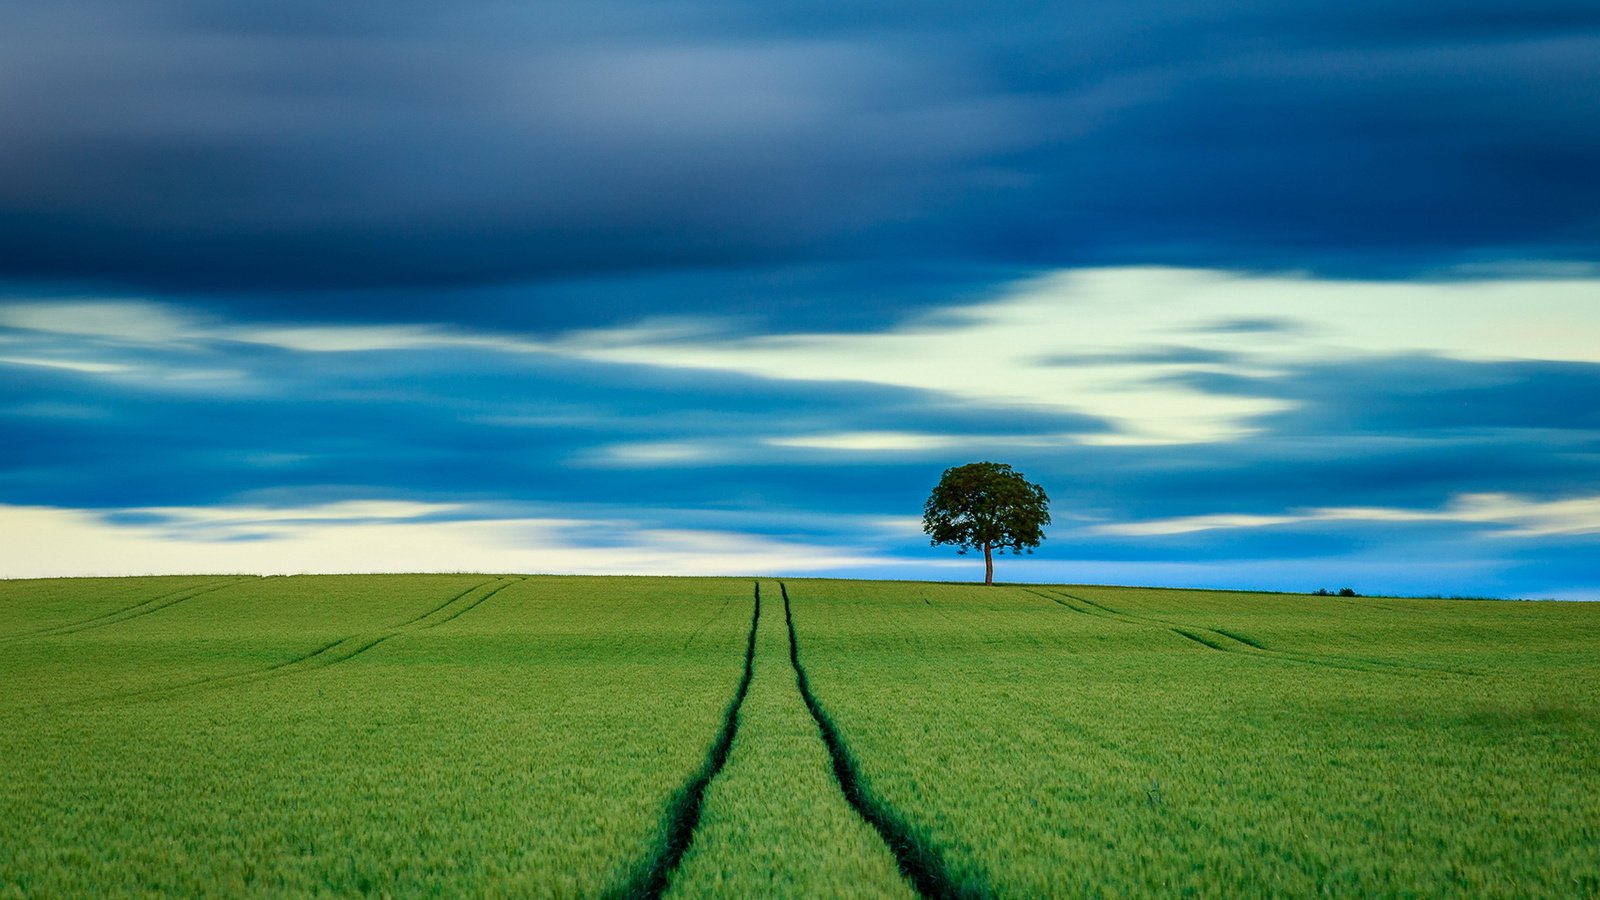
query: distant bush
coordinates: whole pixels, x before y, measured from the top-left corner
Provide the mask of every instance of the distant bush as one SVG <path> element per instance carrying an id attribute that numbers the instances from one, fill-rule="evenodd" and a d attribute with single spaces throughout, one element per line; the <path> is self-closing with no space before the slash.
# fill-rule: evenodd
<path id="1" fill-rule="evenodd" d="M 1312 596 L 1330 596 L 1332 595 L 1327 589 L 1323 588 L 1318 588 L 1313 592 Z"/>
<path id="2" fill-rule="evenodd" d="M 1351 587 L 1341 587 L 1338 592 L 1338 596 L 1343 597 L 1354 597 L 1359 596 Z"/>

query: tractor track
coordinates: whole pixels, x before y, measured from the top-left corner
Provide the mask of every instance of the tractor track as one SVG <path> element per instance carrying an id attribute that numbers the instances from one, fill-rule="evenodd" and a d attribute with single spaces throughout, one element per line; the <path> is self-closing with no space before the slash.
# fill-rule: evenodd
<path id="1" fill-rule="evenodd" d="M 500 579 L 490 578 L 476 584 L 451 597 L 440 604 L 401 624 L 396 628 L 405 628 L 421 621 L 439 612 L 462 598 L 484 586 Z"/>
<path id="2" fill-rule="evenodd" d="M 240 577 L 217 582 L 208 582 L 153 597 L 128 606 L 87 619 L 8 635 L 0 636 L 0 643 L 33 638 L 46 638 L 67 635 L 137 619 L 193 598 L 246 581 L 249 577 Z"/>
<path id="3" fill-rule="evenodd" d="M 1278 650 L 1246 637 L 1224 629 L 1206 627 L 1125 613 L 1080 596 L 1056 589 L 1050 589 L 1049 593 L 1025 588 L 1029 593 L 1079 613 L 1132 626 L 1163 629 L 1206 649 L 1260 659 L 1302 664 L 1342 670 L 1415 677 L 1426 675 L 1456 675 L 1479 676 L 1484 673 L 1469 670 L 1420 666 L 1369 659 L 1354 659 Z"/>
<path id="4" fill-rule="evenodd" d="M 705 794 L 710 784 L 726 764 L 738 729 L 740 710 L 753 679 L 757 634 L 761 611 L 760 587 L 758 581 L 754 587 L 753 610 L 746 648 L 743 672 L 734 694 L 724 712 L 722 727 L 710 747 L 702 765 L 674 795 L 668 803 L 654 851 L 639 863 L 628 881 L 604 895 L 610 900 L 656 900 L 663 895 L 690 845 L 704 805 Z"/>
<path id="5" fill-rule="evenodd" d="M 1353 658 L 1278 650 L 1218 628 L 1200 628 L 1196 629 L 1244 646 L 1249 650 L 1268 656 L 1337 668 L 1371 671 L 1391 671 L 1395 674 L 1420 674 L 1431 675 L 1446 674 L 1480 676 L 1484 673 L 1470 670 L 1422 666 L 1363 658 Z M 1095 601 L 1058 590 L 1054 592 L 1100 610 L 1134 619 L 1142 618 L 1113 610 Z M 1160 623 L 1176 631 L 1180 628 L 1192 629 L 1197 627 L 1152 618 L 1148 621 Z M 1227 647 L 1223 652 L 1244 652 L 1235 647 Z M 1195 639 L 1190 634 L 1183 635 Z"/>
<path id="6" fill-rule="evenodd" d="M 496 587 L 480 597 L 441 619 L 427 624 L 421 627 L 428 628 L 437 627 L 452 621 L 469 612 L 499 593 L 515 584 L 527 580 L 523 578 L 516 578 Z"/>
<path id="7" fill-rule="evenodd" d="M 939 899 L 989 897 L 993 892 L 969 879 L 958 882 L 950 875 L 949 868 L 938 848 L 928 842 L 895 810 L 865 787 L 859 769 L 838 728 L 810 688 L 809 680 L 799 657 L 797 634 L 786 584 L 780 582 L 789 641 L 790 661 L 795 673 L 797 687 L 816 725 L 830 757 L 839 789 L 856 814 L 874 829 L 894 856 L 900 871 L 922 897 Z"/>
<path id="8" fill-rule="evenodd" d="M 464 614 L 505 589 L 526 578 L 490 578 L 478 583 L 418 616 L 380 632 L 346 636 L 322 645 L 306 653 L 259 668 L 210 676 L 177 683 L 106 695 L 79 698 L 55 704 L 38 704 L 9 711 L 20 712 L 43 709 L 57 709 L 120 700 L 155 699 L 193 691 L 248 683 L 322 669 L 347 661 L 393 638 L 439 626 Z M 417 625 L 494 581 L 504 582 L 445 618 Z"/>
<path id="9" fill-rule="evenodd" d="M 241 683 L 325 668 L 347 661 L 393 638 L 438 626 L 455 618 L 523 579 L 487 579 L 459 593 L 419 616 L 379 633 L 348 636 L 324 645 L 304 655 L 257 669 L 206 678 L 180 684 L 141 691 L 137 695 L 173 693 L 187 688 L 206 687 L 230 683 Z M 504 582 L 445 618 L 418 626 L 423 621 L 483 587 L 498 580 Z M 342 654 L 334 651 L 344 645 L 353 645 L 354 649 Z"/>
<path id="10" fill-rule="evenodd" d="M 1396 672 L 1365 666 L 1341 663 L 1270 650 L 1255 642 L 1246 642 L 1216 630 L 1177 624 L 1159 619 L 1135 616 L 1111 609 L 1078 596 L 1059 591 L 1048 593 L 1027 589 L 1028 593 L 1050 601 L 1078 613 L 1131 626 L 1164 630 L 1208 650 L 1268 660 L 1312 665 L 1349 671 L 1384 672 L 1391 674 L 1416 674 L 1412 672 Z"/>

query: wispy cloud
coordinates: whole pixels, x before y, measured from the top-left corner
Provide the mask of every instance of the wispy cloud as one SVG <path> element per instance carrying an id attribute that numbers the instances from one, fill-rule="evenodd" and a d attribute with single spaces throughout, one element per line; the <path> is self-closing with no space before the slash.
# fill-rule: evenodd
<path id="1" fill-rule="evenodd" d="M 371 501 L 293 508 L 212 507 L 129 509 L 89 513 L 81 510 L 0 505 L 0 533 L 8 537 L 0 577 L 43 577 L 64 575 L 223 572 L 263 574 L 446 571 L 636 574 L 640 573 L 728 575 L 829 570 L 882 564 L 885 560 L 843 548 L 734 532 L 646 526 L 625 520 L 544 518 L 481 518 L 454 506 Z M 604 532 L 606 541 L 589 539 Z"/>
<path id="2" fill-rule="evenodd" d="M 543 336 L 442 321 L 359 325 L 234 318 L 177 304 L 16 302 L 0 309 L 0 412 L 0 504 L 88 515 L 84 540 L 133 572 L 141 552 L 171 569 L 233 565 L 263 569 L 445 565 L 447 556 L 474 567 L 556 566 L 593 572 L 631 560 L 645 571 L 679 571 L 663 547 L 713 566 L 684 532 L 746 549 L 784 571 L 926 575 L 950 559 L 907 524 L 943 467 L 986 457 L 1013 462 L 1057 498 L 1056 538 L 1025 564 L 1030 576 L 1148 582 L 1152 571 L 1205 571 L 1208 584 L 1249 576 L 1259 586 L 1290 586 L 1260 560 L 1280 558 L 1289 574 L 1363 569 L 1415 590 L 1486 591 L 1463 582 L 1493 571 L 1503 593 L 1549 584 L 1569 595 L 1585 582 L 1574 561 L 1594 539 L 1593 397 L 1600 384 L 1594 278 L 1461 281 L 1398 285 L 1171 269 L 1116 269 L 1031 278 L 897 324 L 862 331 L 786 331 L 735 319 L 648 319 Z M 1457 573 L 1444 589 L 1404 579 L 1402 566 L 1360 548 L 1378 534 Z M 91 557 L 42 553 L 65 573 Z M 325 549 L 334 538 L 360 550 L 343 563 Z M 46 515 L 38 533 L 77 540 Z M 381 534 L 394 543 L 369 547 L 357 533 Z M 526 557 L 510 550 L 513 532 L 525 536 Z"/>
<path id="3" fill-rule="evenodd" d="M 119 374 L 134 371 L 134 367 L 116 363 L 63 359 L 57 359 L 34 357 L 0 356 L 0 365 L 30 366 L 99 375 Z"/>
<path id="4" fill-rule="evenodd" d="M 774 379 L 865 382 L 940 391 L 976 403 L 1057 409 L 1105 419 L 1117 427 L 1080 436 L 1085 443 L 1145 445 L 1240 440 L 1258 432 L 1255 420 L 1288 407 L 1282 400 L 1197 390 L 1179 376 L 1196 373 L 1277 374 L 1306 363 L 1419 352 L 1461 359 L 1527 359 L 1600 361 L 1600 280 L 1578 279 L 1428 283 L 1371 283 L 1169 269 L 1116 269 L 1059 274 L 1022 282 L 992 301 L 934 314 L 879 333 L 772 334 L 738 341 L 604 341 L 591 336 L 555 342 L 551 349 L 589 359 L 733 371 Z"/>
<path id="5" fill-rule="evenodd" d="M 1088 529 L 1094 533 L 1129 536 L 1159 536 L 1208 531 L 1297 526 L 1321 523 L 1452 523 L 1485 526 L 1488 533 L 1507 537 L 1528 538 L 1562 535 L 1600 534 L 1600 495 L 1552 500 L 1537 500 L 1505 494 L 1460 494 L 1443 508 L 1433 510 L 1372 507 L 1342 507 L 1320 508 L 1275 515 L 1224 513 L 1097 525 Z"/>
<path id="6" fill-rule="evenodd" d="M 767 437 L 763 442 L 771 446 L 851 452 L 879 452 L 900 453 L 950 449 L 964 444 L 979 445 L 991 443 L 993 439 L 982 436 L 956 436 L 906 432 L 880 431 L 863 431 Z"/>

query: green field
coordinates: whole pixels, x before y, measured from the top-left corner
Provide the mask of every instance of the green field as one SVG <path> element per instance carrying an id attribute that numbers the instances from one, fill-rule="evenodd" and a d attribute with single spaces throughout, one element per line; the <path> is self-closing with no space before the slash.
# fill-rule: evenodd
<path id="1" fill-rule="evenodd" d="M 1078 586 L 984 586 L 849 581 L 418 575 L 407 576 L 189 577 L 0 581 L 0 896 L 303 895 L 618 897 L 878 896 L 1598 896 L 1600 885 L 1600 605 L 1322 597 Z"/>

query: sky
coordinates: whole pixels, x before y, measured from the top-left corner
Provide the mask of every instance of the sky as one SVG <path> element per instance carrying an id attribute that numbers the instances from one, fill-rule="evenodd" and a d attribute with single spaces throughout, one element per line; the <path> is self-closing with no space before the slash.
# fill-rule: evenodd
<path id="1" fill-rule="evenodd" d="M 478 571 L 785 575 L 980 580 L 982 562 L 926 542 L 921 505 L 945 468 L 979 460 L 1007 462 L 1047 490 L 1054 521 L 1036 554 L 997 561 L 1000 580 L 1600 600 L 1600 92 L 1600 7 L 1589 0 L 1024 2 L 672 2 L 247 3 L 222 0 L 15 0 L 0 11 L 0 577 L 204 572 Z"/>

